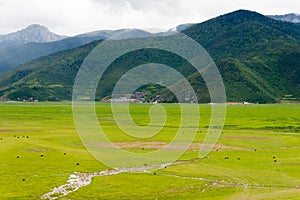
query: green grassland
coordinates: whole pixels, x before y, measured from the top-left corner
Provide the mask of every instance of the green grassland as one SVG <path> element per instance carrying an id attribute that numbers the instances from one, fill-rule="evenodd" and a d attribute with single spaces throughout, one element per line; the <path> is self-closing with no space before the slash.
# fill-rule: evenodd
<path id="1" fill-rule="evenodd" d="M 300 104 L 275 104 L 273 105 L 228 105 L 225 126 L 217 145 L 207 158 L 199 159 L 199 152 L 196 148 L 192 148 L 187 151 L 178 160 L 188 161 L 182 163 L 143 173 L 123 173 L 116 175 L 93 178 L 93 183 L 59 199 L 239 199 L 299 199 L 300 193 Z M 98 172 L 109 168 L 90 155 L 81 142 L 74 126 L 71 102 L 51 103 L 0 103 L 0 199 L 39 199 L 44 194 L 50 192 L 52 188 L 65 184 L 70 174 L 74 172 Z M 159 134 L 142 141 L 153 147 L 145 147 L 125 145 L 126 150 L 140 152 L 154 150 L 153 144 L 166 144 L 174 137 L 180 119 L 179 104 L 162 104 L 166 110 L 168 118 L 164 127 Z M 110 140 L 119 144 L 131 144 L 141 140 L 126 135 L 115 125 L 109 103 L 100 103 L 95 105 L 99 121 Z M 140 125 L 147 125 L 150 121 L 148 114 L 151 104 L 131 104 L 130 108 L 133 120 Z M 193 145 L 200 144 L 204 137 L 210 120 L 210 105 L 200 105 L 200 125 Z"/>

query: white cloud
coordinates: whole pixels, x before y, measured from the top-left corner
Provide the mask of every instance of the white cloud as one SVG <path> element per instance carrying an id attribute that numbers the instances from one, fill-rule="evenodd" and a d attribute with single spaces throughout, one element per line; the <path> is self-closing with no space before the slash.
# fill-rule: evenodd
<path id="1" fill-rule="evenodd" d="M 204 0 L 28 0 L 24 1 L 20 0 L 0 0 L 0 33 L 5 33 L 17 30 L 33 23 L 37 23 L 45 25 L 55 32 L 62 34 L 72 35 L 95 30 L 106 29 L 131 28 L 133 27 L 140 28 L 162 28 L 167 29 L 182 23 L 194 22 L 192 23 L 200 22 L 219 15 L 239 9 L 247 9 L 257 11 L 264 14 L 281 14 L 295 12 L 300 14 L 300 4 L 299 0 L 291 0 L 287 1 L 277 0 Z"/>

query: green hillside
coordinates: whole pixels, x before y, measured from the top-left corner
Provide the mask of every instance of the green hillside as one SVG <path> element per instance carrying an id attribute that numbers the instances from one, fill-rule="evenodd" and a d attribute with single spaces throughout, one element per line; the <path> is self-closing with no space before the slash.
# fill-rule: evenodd
<path id="1" fill-rule="evenodd" d="M 240 101 L 261 102 L 263 103 L 280 101 L 283 95 L 290 94 L 298 98 L 300 97 L 300 26 L 292 23 L 276 21 L 254 12 L 241 10 L 221 16 L 203 23 L 192 26 L 183 32 L 197 41 L 207 50 L 215 61 L 223 77 L 226 88 L 228 101 Z M 197 83 L 196 79 L 200 74 L 195 74 L 190 77 L 190 81 Z"/>
<path id="2" fill-rule="evenodd" d="M 14 46 L 6 48 L 0 49 L 0 74 L 10 70 L 20 65 L 30 61 L 34 59 L 64 50 L 76 48 L 89 43 L 93 41 L 105 38 L 101 36 L 82 36 L 77 36 L 60 40 L 59 41 L 43 43 L 29 43 L 21 45 Z"/>
<path id="3" fill-rule="evenodd" d="M 63 51 L 44 57 L 32 61 L 24 65 L 22 65 L 0 76 L 0 96 L 13 100 L 28 99 L 32 97 L 35 99 L 42 101 L 54 101 L 71 99 L 73 83 L 79 68 L 84 59 L 88 54 L 100 41 L 96 41 L 78 48 Z"/>
<path id="4" fill-rule="evenodd" d="M 182 32 L 201 44 L 210 54 L 216 63 L 224 79 L 228 101 L 243 101 L 264 103 L 279 102 L 285 95 L 289 95 L 300 100 L 300 25 L 274 20 L 254 12 L 239 10 L 193 26 Z M 78 69 L 86 56 L 99 42 L 92 43 L 75 49 L 60 52 L 30 62 L 0 76 L 0 97 L 12 100 L 33 98 L 40 100 L 70 100 L 71 96 L 73 83 Z M 100 81 L 97 91 L 97 99 L 109 96 L 117 80 L 128 70 L 139 65 L 151 62 L 167 64 L 175 69 L 188 78 L 197 94 L 199 102 L 210 102 L 207 89 L 200 75 L 183 59 L 171 53 L 153 49 L 146 49 L 121 56 L 109 67 Z M 169 90 L 158 88 L 151 89 L 153 86 L 144 88 L 160 93 L 162 101 L 171 102 L 177 101 Z M 181 89 L 180 81 L 173 86 Z M 142 40 L 146 43 L 148 38 L 131 40 Z"/>

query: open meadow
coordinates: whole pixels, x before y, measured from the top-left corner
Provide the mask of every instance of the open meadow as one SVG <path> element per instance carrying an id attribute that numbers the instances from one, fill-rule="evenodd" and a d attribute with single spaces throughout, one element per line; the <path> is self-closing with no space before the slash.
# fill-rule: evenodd
<path id="1" fill-rule="evenodd" d="M 213 150 L 206 158 L 199 159 L 199 147 L 206 133 L 210 119 L 210 105 L 202 104 L 200 108 L 200 124 L 194 141 L 188 150 L 179 158 L 177 163 L 163 167 L 153 168 L 146 171 L 126 172 L 113 175 L 95 176 L 90 184 L 66 195 L 54 194 L 50 197 L 61 199 L 234 199 L 238 200 L 247 199 L 299 199 L 300 195 L 300 104 L 241 105 L 228 105 L 225 125 L 221 136 Z M 54 188 L 66 184 L 69 176 L 75 172 L 90 173 L 103 171 L 109 168 L 92 156 L 85 148 L 77 134 L 73 119 L 71 102 L 47 103 L 30 103 L 2 102 L 0 108 L 0 199 L 40 199 Z M 160 149 L 173 138 L 180 120 L 179 104 L 160 104 L 166 108 L 168 118 L 160 133 L 150 138 L 137 139 L 123 133 L 114 122 L 109 103 L 96 103 L 96 110 L 98 119 L 109 139 L 117 145 L 126 150 L 141 153 Z M 130 104 L 132 118 L 138 125 L 147 125 L 150 121 L 148 114 L 151 104 Z M 189 134 L 187 130 L 184 134 Z"/>

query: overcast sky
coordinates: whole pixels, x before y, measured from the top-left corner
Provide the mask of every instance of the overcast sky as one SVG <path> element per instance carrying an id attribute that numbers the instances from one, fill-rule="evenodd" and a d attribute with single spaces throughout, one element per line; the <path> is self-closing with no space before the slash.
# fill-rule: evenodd
<path id="1" fill-rule="evenodd" d="M 265 14 L 275 14 L 300 13 L 300 0 L 198 0 L 0 0 L 0 34 L 4 34 L 10 32 L 23 28 L 34 23 L 45 25 L 52 31 L 59 34 L 70 35 L 75 35 L 81 33 L 105 29 L 133 28 L 153 28 L 168 29 L 183 23 L 195 23 L 204 21 L 213 17 L 239 9 L 246 9 L 256 11 Z"/>

